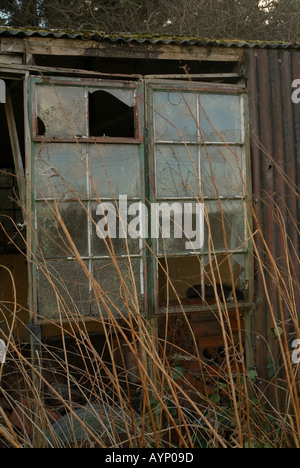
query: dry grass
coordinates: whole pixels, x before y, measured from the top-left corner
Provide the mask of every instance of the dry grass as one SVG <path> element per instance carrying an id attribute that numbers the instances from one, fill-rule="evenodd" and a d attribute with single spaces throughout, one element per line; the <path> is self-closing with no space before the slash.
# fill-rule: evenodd
<path id="1" fill-rule="evenodd" d="M 254 330 L 250 327 L 253 311 L 249 312 L 245 321 L 241 320 L 233 269 L 229 267 L 229 277 L 233 292 L 233 301 L 230 305 L 216 294 L 215 320 L 219 323 L 224 346 L 223 362 L 218 364 L 204 357 L 199 348 L 198 340 L 169 272 L 168 261 L 163 269 L 166 277 L 167 296 L 175 295 L 181 310 L 181 322 L 189 343 L 188 350 L 171 341 L 167 326 L 172 327 L 173 318 L 167 307 L 163 331 L 159 330 L 157 319 L 140 313 L 139 289 L 126 242 L 128 272 L 126 279 L 112 241 L 105 239 L 109 260 L 115 271 L 116 293 L 122 300 L 122 307 L 118 307 L 83 261 L 73 238 L 60 213 L 60 201 L 47 202 L 60 233 L 54 240 L 76 263 L 82 277 L 89 282 L 94 299 L 95 314 L 87 323 L 81 304 L 74 300 L 67 284 L 55 277 L 41 251 L 32 252 L 30 244 L 27 254 L 42 274 L 55 298 L 58 314 L 54 319 L 48 318 L 48 323 L 55 327 L 57 340 L 37 342 L 31 336 L 31 347 L 18 341 L 14 335 L 15 324 L 19 321 L 14 279 L 9 271 L 14 297 L 13 304 L 2 304 L 2 320 L 6 320 L 9 331 L 1 336 L 8 344 L 8 362 L 0 368 L 0 380 L 2 395 L 0 409 L 0 433 L 2 444 L 11 447 L 128 447 L 236 448 L 247 447 L 300 447 L 300 419 L 298 366 L 293 364 L 291 342 L 300 336 L 298 320 L 298 304 L 300 288 L 298 272 L 299 256 L 287 234 L 287 217 L 291 215 L 282 201 L 280 205 L 270 198 L 270 204 L 276 207 L 274 219 L 278 230 L 278 237 L 283 240 L 284 259 L 277 260 L 267 242 L 248 189 L 247 181 L 243 181 L 246 197 L 244 212 L 256 267 L 266 299 L 265 319 L 273 325 L 273 340 L 268 336 L 260 336 L 269 351 L 270 374 L 267 382 L 257 374 L 249 356 L 245 360 L 245 348 L 251 351 Z M 208 215 L 206 211 L 206 222 L 208 226 L 210 267 L 207 273 L 215 292 L 222 279 L 221 264 L 212 262 L 216 255 Z M 285 174 L 277 168 L 289 190 L 299 199 L 299 188 L 294 186 Z M 29 231 L 39 245 L 31 213 L 26 212 Z M 278 308 L 273 306 L 274 298 L 269 290 L 270 279 L 276 292 Z M 151 256 L 158 260 L 154 251 L 144 240 L 144 247 Z M 225 234 L 224 242 L 228 259 L 231 255 Z M 11 408 L 17 411 L 17 420 L 11 421 Z M 222 232 L 226 232 L 224 215 L 222 215 Z M 299 225 L 292 219 L 295 229 L 299 233 Z M 235 324 L 233 330 L 232 309 L 235 313 Z M 91 323 L 98 336 L 90 332 Z M 222 213 L 221 198 L 217 199 Z M 74 193 L 79 204 L 86 208 Z M 194 194 L 195 201 L 202 200 Z M 64 181 L 68 189 L 73 189 Z"/>

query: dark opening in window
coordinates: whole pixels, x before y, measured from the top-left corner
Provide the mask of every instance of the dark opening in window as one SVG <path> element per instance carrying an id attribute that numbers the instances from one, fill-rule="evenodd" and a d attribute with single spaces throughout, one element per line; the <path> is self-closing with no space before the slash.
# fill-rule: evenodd
<path id="1" fill-rule="evenodd" d="M 46 127 L 43 121 L 40 117 L 36 118 L 38 119 L 38 136 L 45 136 L 46 134 Z"/>
<path id="2" fill-rule="evenodd" d="M 159 268 L 158 272 L 159 280 L 159 305 L 163 307 L 167 306 L 173 306 L 193 304 L 209 305 L 216 304 L 218 295 L 221 302 L 229 302 L 233 300 L 234 296 L 233 289 L 235 290 L 236 297 L 238 301 L 243 301 L 247 300 L 244 258 L 242 254 L 231 254 L 228 258 L 227 254 L 218 254 L 212 259 L 208 255 L 201 258 L 196 256 L 179 258 L 175 257 L 163 258 L 159 259 Z M 233 273 L 234 285 L 232 282 L 231 272 Z"/>
<path id="3" fill-rule="evenodd" d="M 101 90 L 89 93 L 89 134 L 93 137 L 101 137 L 105 136 L 110 137 L 116 137 L 135 138 L 135 108 L 119 99 L 109 92 Z"/>

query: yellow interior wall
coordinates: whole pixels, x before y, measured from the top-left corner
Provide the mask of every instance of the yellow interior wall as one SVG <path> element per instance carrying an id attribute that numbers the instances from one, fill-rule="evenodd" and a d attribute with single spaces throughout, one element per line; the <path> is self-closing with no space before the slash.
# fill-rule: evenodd
<path id="1" fill-rule="evenodd" d="M 14 286 L 16 290 L 16 301 L 17 305 L 16 310 L 14 332 L 14 338 L 24 340 L 26 336 L 26 325 L 29 319 L 28 306 L 27 302 L 28 294 L 28 283 L 27 262 L 25 256 L 18 254 L 11 255 L 0 255 L 0 328 L 7 334 L 7 330 L 11 328 L 15 308 L 14 291 Z"/>

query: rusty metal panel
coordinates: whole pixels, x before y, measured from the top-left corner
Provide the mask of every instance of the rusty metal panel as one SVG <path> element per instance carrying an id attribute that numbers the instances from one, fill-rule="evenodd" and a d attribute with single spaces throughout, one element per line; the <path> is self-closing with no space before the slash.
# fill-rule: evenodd
<path id="1" fill-rule="evenodd" d="M 217 311 L 183 315 L 175 315 L 158 318 L 158 331 L 160 336 L 166 338 L 165 354 L 171 367 L 178 366 L 182 369 L 182 378 L 179 384 L 191 398 L 198 403 L 203 402 L 203 395 L 211 395 L 215 390 L 217 380 L 224 378 L 228 372 L 225 347 L 229 349 L 231 353 L 229 360 L 231 369 L 236 372 L 242 363 L 237 363 L 239 344 L 239 330 L 244 329 L 244 313 L 242 309 L 238 311 L 231 309 L 228 313 L 228 320 L 224 321 L 226 332 L 231 329 L 225 344 L 223 331 Z"/>
<path id="2" fill-rule="evenodd" d="M 247 50 L 250 120 L 253 188 L 253 192 L 258 224 L 262 226 L 264 238 L 272 256 L 283 277 L 287 282 L 286 269 L 286 253 L 284 249 L 284 233 L 279 227 L 276 218 L 279 212 L 286 228 L 290 247 L 299 253 L 299 236 L 296 227 L 300 217 L 299 183 L 300 173 L 300 105 L 294 104 L 292 100 L 292 84 L 294 80 L 300 78 L 300 55 L 286 50 Z M 256 285 L 255 289 L 257 306 L 254 326 L 255 334 L 253 339 L 256 350 L 256 363 L 261 376 L 267 378 L 267 370 L 268 359 L 267 344 L 263 336 L 272 347 L 274 341 L 271 336 L 273 324 L 269 316 L 265 290 L 259 265 L 256 264 Z M 281 319 L 280 314 L 283 310 L 286 320 L 290 319 L 289 311 L 282 302 L 278 293 L 278 288 L 272 276 L 273 270 L 270 266 L 270 274 L 266 274 L 267 286 L 276 318 Z M 256 239 L 259 252 L 264 252 L 263 260 L 270 265 L 266 249 L 261 239 Z M 299 264 L 294 256 L 294 277 L 300 280 Z M 296 298 L 296 306 L 299 307 L 300 297 Z M 278 351 L 273 346 L 274 358 Z"/>

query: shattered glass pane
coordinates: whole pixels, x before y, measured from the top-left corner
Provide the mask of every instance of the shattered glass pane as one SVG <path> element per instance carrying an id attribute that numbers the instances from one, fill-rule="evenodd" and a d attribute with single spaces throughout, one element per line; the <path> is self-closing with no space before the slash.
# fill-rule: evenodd
<path id="1" fill-rule="evenodd" d="M 45 145 L 35 144 L 35 175 L 36 197 L 38 199 L 48 198 L 67 199 L 78 197 L 82 199 L 87 198 L 88 191 L 87 187 L 86 166 L 86 145 L 66 144 L 56 144 Z"/>
<path id="2" fill-rule="evenodd" d="M 211 261 L 209 257 L 204 257 L 205 277 L 205 284 L 210 287 L 215 282 L 218 284 L 223 283 L 225 297 L 228 296 L 227 300 L 233 297 L 232 291 L 233 287 L 231 277 L 231 272 L 233 277 L 237 298 L 240 301 L 245 300 L 246 291 L 245 290 L 246 279 L 245 262 L 245 255 L 241 254 L 236 254 L 228 256 L 221 254 L 213 256 Z M 211 294 L 214 291 L 210 290 Z"/>
<path id="3" fill-rule="evenodd" d="M 125 145 L 119 144 L 101 145 L 91 144 L 89 147 L 89 154 L 91 181 L 91 193 L 93 198 L 112 198 L 127 194 L 128 197 L 142 198 L 141 175 L 141 165 L 140 148 L 136 145 Z"/>
<path id="4" fill-rule="evenodd" d="M 48 85 L 37 85 L 37 115 L 41 120 L 45 128 L 45 136 L 52 138 L 63 138 L 88 137 L 87 116 L 87 100 L 85 88 L 81 87 L 72 87 Z"/>
<path id="5" fill-rule="evenodd" d="M 215 198 L 219 196 L 226 197 L 231 197 L 235 196 L 242 197 L 245 191 L 244 186 L 247 183 L 245 174 L 244 159 L 243 155 L 244 151 L 239 147 L 232 147 L 230 148 L 223 146 L 207 146 L 201 148 L 202 174 L 202 178 L 203 196 L 211 198 Z"/>
<path id="6" fill-rule="evenodd" d="M 202 138 L 205 142 L 221 142 L 242 143 L 242 129 L 241 100 L 240 96 L 232 95 L 210 94 L 200 94 L 200 119 Z"/>
<path id="7" fill-rule="evenodd" d="M 103 260 L 96 260 L 92 262 L 93 273 L 93 277 L 95 281 L 92 285 L 94 301 L 93 302 L 93 311 L 94 315 L 99 316 L 101 312 L 105 316 L 110 315 L 117 316 L 121 313 L 127 315 L 129 311 L 135 316 L 138 311 L 142 312 L 142 288 L 141 284 L 142 276 L 142 266 L 141 259 L 137 258 L 121 258 L 117 258 L 118 267 L 117 269 L 111 259 Z"/>
<path id="8" fill-rule="evenodd" d="M 155 141 L 179 142 L 198 142 L 199 140 L 198 134 L 197 115 L 197 94 L 179 91 L 156 91 L 154 94 L 154 121 Z"/>
<path id="9" fill-rule="evenodd" d="M 93 94 L 94 92 L 101 91 L 105 91 L 105 92 L 110 94 L 125 104 L 130 107 L 134 107 L 136 103 L 136 90 L 130 89 L 124 89 L 102 88 L 98 88 L 100 89 L 93 88 L 89 88 L 89 92 Z"/>
<path id="10" fill-rule="evenodd" d="M 181 300 L 187 299 L 187 290 L 196 284 L 201 284 L 202 272 L 202 266 L 200 257 L 196 256 L 191 257 L 176 258 L 171 258 L 163 259 L 159 259 L 159 302 L 161 306 L 166 305 L 168 301 L 178 301 L 177 294 Z"/>
<path id="11" fill-rule="evenodd" d="M 134 138 L 136 134 L 135 110 L 134 106 L 135 102 L 134 95 L 134 91 L 130 90 L 110 90 L 102 89 L 89 94 L 89 136 L 94 137 L 128 138 Z"/>
<path id="12" fill-rule="evenodd" d="M 88 256 L 88 215 L 85 210 L 87 209 L 86 203 L 82 205 L 78 202 L 68 202 L 58 203 L 58 208 L 59 212 L 57 213 L 54 203 L 47 203 L 39 202 L 36 204 L 38 245 L 36 247 L 38 255 L 42 254 L 46 258 L 54 258 L 71 257 L 75 255 L 75 250 L 72 245 L 72 241 L 81 256 Z M 67 234 L 63 230 L 64 223 L 71 239 L 69 239 Z"/>
<path id="13" fill-rule="evenodd" d="M 245 244 L 245 215 L 242 202 L 238 200 L 221 202 L 222 214 L 219 201 L 210 201 L 205 203 L 207 212 L 212 239 L 212 245 L 210 241 L 208 225 L 207 220 L 205 223 L 205 251 L 226 251 L 225 244 L 225 238 L 226 240 L 229 251 L 238 250 L 245 251 L 247 246 Z"/>
<path id="14" fill-rule="evenodd" d="M 156 194 L 158 198 L 171 197 L 177 198 L 181 197 L 190 198 L 200 193 L 199 186 L 200 182 L 199 177 L 199 151 L 198 147 L 192 146 L 187 147 L 175 145 L 156 145 L 155 157 L 156 161 Z"/>

